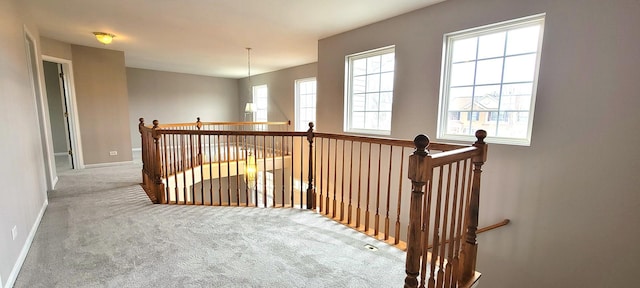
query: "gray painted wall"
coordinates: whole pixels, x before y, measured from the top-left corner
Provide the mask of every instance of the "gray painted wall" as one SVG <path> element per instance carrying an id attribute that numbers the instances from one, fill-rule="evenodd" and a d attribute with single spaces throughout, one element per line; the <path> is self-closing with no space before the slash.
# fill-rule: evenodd
<path id="1" fill-rule="evenodd" d="M 637 178 L 640 135 L 636 127 L 640 121 L 637 72 L 640 62 L 637 51 L 640 46 L 640 2 L 629 0 L 606 1 L 508 0 L 450 0 L 433 6 L 319 41 L 318 62 L 318 121 L 323 131 L 343 132 L 344 57 L 349 54 L 396 44 L 396 77 L 393 110 L 392 137 L 410 139 L 419 133 L 436 134 L 436 128 L 443 34 L 464 29 L 545 12 L 547 13 L 532 141 L 531 147 L 489 145 L 489 161 L 485 166 L 481 192 L 480 225 L 485 226 L 509 217 L 513 222 L 508 226 L 480 235 L 478 270 L 483 273 L 481 287 L 636 287 L 635 272 L 640 269 L 640 248 L 635 242 L 640 236 L 637 222 L 640 217 L 640 177 Z"/>
<path id="2" fill-rule="evenodd" d="M 46 203 L 47 177 L 44 168 L 47 164 L 43 154 L 43 144 L 39 126 L 36 99 L 33 93 L 26 55 L 24 27 L 28 27 L 38 47 L 38 31 L 28 18 L 17 0 L 0 1 L 0 60 L 0 113 L 0 180 L 3 184 L 0 188 L 0 245 L 0 271 L 1 285 L 6 285 L 10 275 L 19 259 L 22 250 L 41 210 Z M 17 238 L 13 240 L 10 231 L 15 225 L 17 229 Z M 44 125 L 48 127 L 48 116 L 45 115 Z M 41 58 L 36 60 L 41 71 Z M 49 146 L 44 149 L 52 151 Z"/>
<path id="3" fill-rule="evenodd" d="M 71 45 L 73 60 L 75 87 L 84 161 L 85 165 L 128 161 L 132 161 L 132 155 L 130 134 L 128 96 L 124 56 L 124 52 L 76 45 Z M 110 156 L 110 151 L 117 151 L 117 156 Z"/>
<path id="4" fill-rule="evenodd" d="M 151 125 L 153 120 L 158 120 L 162 123 L 178 123 L 195 122 L 197 117 L 201 117 L 201 121 L 240 121 L 240 112 L 235 109 L 239 105 L 237 80 L 196 75 L 131 68 L 126 68 L 128 88 L 130 114 L 129 119 L 132 147 L 140 148 L 141 144 L 138 129 L 139 117 L 145 118 L 146 125 Z"/>

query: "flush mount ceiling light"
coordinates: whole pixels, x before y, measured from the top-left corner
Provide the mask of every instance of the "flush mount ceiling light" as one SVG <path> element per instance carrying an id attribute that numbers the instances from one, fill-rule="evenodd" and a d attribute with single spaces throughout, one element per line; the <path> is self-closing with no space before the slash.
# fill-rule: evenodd
<path id="1" fill-rule="evenodd" d="M 93 33 L 98 41 L 106 45 L 106 44 L 110 44 L 116 36 L 113 34 L 102 32 L 93 32 Z"/>

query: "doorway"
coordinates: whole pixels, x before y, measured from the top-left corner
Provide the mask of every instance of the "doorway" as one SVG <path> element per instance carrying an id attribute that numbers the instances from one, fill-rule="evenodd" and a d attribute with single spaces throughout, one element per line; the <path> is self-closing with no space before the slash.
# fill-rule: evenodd
<path id="1" fill-rule="evenodd" d="M 49 115 L 50 119 L 56 169 L 58 173 L 73 169 L 83 168 L 83 164 L 80 156 L 80 152 L 76 122 L 77 124 L 76 109 L 74 103 L 71 67 L 70 61 L 64 59 L 60 59 L 43 55 L 43 61 L 45 84 L 49 107 Z"/>

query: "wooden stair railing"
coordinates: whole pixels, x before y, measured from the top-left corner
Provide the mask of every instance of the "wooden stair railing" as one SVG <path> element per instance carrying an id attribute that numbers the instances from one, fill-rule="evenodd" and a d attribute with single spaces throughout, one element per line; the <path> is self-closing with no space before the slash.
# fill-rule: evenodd
<path id="1" fill-rule="evenodd" d="M 291 207 L 313 210 L 372 237 L 407 251 L 405 287 L 469 287 L 481 276 L 476 271 L 479 192 L 482 166 L 486 160 L 487 145 L 483 142 L 487 134 L 482 130 L 476 132 L 477 141 L 471 146 L 454 144 L 430 143 L 429 138 L 421 134 L 412 141 L 315 132 L 312 122 L 306 132 L 289 131 L 290 122 L 201 122 L 199 117 L 195 123 L 161 124 L 155 119 L 152 127 L 146 126 L 140 117 L 139 129 L 142 143 L 142 186 L 153 203 L 226 206 Z M 411 179 L 411 185 L 403 185 L 405 177 Z M 256 171 L 253 179 L 249 174 L 251 166 Z M 416 149 L 411 156 L 407 154 L 411 148 Z"/>
<path id="2" fill-rule="evenodd" d="M 412 192 L 410 210 L 409 233 L 407 243 L 407 250 L 405 287 L 469 287 L 477 281 L 480 275 L 476 270 L 478 221 L 481 169 L 486 160 L 487 146 L 484 140 L 487 133 L 483 130 L 477 130 L 476 135 L 477 140 L 472 146 L 431 155 L 427 149 L 431 145 L 426 135 L 418 135 L 414 141 L 416 150 L 409 158 L 409 178 L 412 184 Z"/>

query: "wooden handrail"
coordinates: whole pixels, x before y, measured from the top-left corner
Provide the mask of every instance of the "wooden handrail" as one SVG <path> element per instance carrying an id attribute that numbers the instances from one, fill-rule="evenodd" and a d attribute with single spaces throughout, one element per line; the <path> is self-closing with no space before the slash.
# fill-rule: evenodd
<path id="1" fill-rule="evenodd" d="M 380 137 L 374 137 L 354 135 L 350 135 L 330 133 L 325 133 L 315 132 L 315 137 L 336 139 L 339 140 L 343 140 L 369 143 L 387 145 L 415 148 L 413 140 L 403 140 L 390 138 Z M 429 148 L 433 150 L 440 151 L 446 151 L 463 148 L 467 148 L 470 146 L 465 145 L 442 143 L 430 143 Z"/>
<path id="2" fill-rule="evenodd" d="M 504 226 L 510 223 L 510 221 L 509 219 L 505 219 L 501 221 L 491 225 L 480 228 L 477 230 L 476 234 L 480 234 L 497 228 Z M 450 242 L 449 238 L 442 243 L 446 244 L 450 243 Z M 425 248 L 427 249 L 431 249 L 433 246 L 434 245 L 429 245 Z M 456 240 L 460 238 L 458 236 L 458 238 Z"/>
<path id="3" fill-rule="evenodd" d="M 241 126 L 264 125 L 290 125 L 292 121 L 282 121 L 278 122 L 199 122 L 203 125 L 208 125 Z M 198 122 L 186 122 L 187 123 L 180 123 L 160 124 L 157 126 L 161 129 L 163 128 L 178 127 L 187 127 L 191 126 L 195 127 Z"/>
<path id="4" fill-rule="evenodd" d="M 480 228 L 477 230 L 477 234 L 483 233 L 489 231 L 506 225 L 510 223 L 510 219 L 506 219 L 494 224 Z"/>

